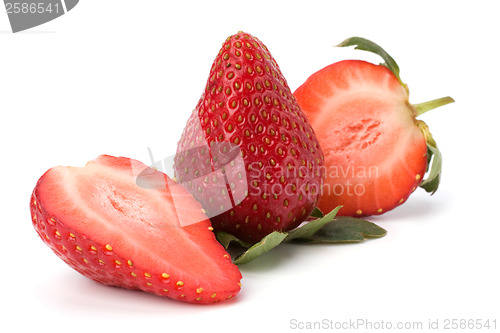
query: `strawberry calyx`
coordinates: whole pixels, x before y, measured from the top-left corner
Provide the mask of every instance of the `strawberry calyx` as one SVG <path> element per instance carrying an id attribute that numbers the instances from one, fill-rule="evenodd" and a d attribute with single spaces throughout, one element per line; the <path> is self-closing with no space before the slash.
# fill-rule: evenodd
<path id="1" fill-rule="evenodd" d="M 337 206 L 327 214 L 323 214 L 320 209 L 316 207 L 307 220 L 298 227 L 289 231 L 275 231 L 262 238 L 259 242 L 253 243 L 246 242 L 231 234 L 221 231 L 216 233 L 217 239 L 231 255 L 233 259 L 233 263 L 239 265 L 247 263 L 254 260 L 265 253 L 283 243 L 309 243 L 314 244 L 318 243 L 327 244 L 352 243 L 362 242 L 366 239 L 380 238 L 385 236 L 387 231 L 379 226 L 366 220 L 358 218 L 342 216 L 337 216 L 338 212 L 343 206 Z"/>
<path id="2" fill-rule="evenodd" d="M 428 160 L 427 171 L 428 175 L 422 182 L 419 187 L 423 188 L 427 192 L 433 194 L 437 191 L 440 182 L 442 170 L 442 155 L 426 123 L 418 119 L 418 125 L 425 138 L 427 147 Z"/>
<path id="3" fill-rule="evenodd" d="M 436 143 L 430 132 L 428 127 L 422 120 L 416 120 L 416 123 L 424 136 L 426 142 L 428 158 L 427 177 L 421 181 L 420 187 L 432 195 L 436 192 L 439 186 L 442 170 L 442 155 L 438 148 Z M 407 93 L 409 93 L 408 86 L 401 80 L 399 67 L 393 58 L 381 47 L 377 44 L 367 39 L 360 37 L 351 37 L 338 44 L 337 47 L 355 46 L 355 49 L 367 51 L 380 56 L 385 61 L 379 65 L 389 69 L 403 86 Z M 408 106 L 412 111 L 415 118 L 431 110 L 454 102 L 453 98 L 448 96 L 417 104 L 412 104 L 408 102 Z"/>

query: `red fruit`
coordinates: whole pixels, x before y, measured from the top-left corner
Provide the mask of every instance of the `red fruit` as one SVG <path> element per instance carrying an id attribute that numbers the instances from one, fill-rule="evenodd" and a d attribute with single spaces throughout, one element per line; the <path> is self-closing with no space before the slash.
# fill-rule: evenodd
<path id="1" fill-rule="evenodd" d="M 324 211 L 329 211 L 338 205 L 343 206 L 338 215 L 361 216 L 382 214 L 403 203 L 414 190 L 420 185 L 433 194 L 437 189 L 439 183 L 441 163 L 441 156 L 426 124 L 415 117 L 426 111 L 454 101 L 448 97 L 417 105 L 410 104 L 408 100 L 408 87 L 399 79 L 399 69 L 393 59 L 376 44 L 361 38 L 350 38 L 339 46 L 357 45 L 359 49 L 370 51 L 382 56 L 387 63 L 380 65 L 375 65 L 364 61 L 354 60 L 341 61 L 328 66 L 310 76 L 305 83 L 296 90 L 294 94 L 316 132 L 325 156 L 326 178 L 318 208 Z M 431 154 L 435 156 L 429 176 L 422 184 L 424 176 L 430 162 Z"/>
<path id="2" fill-rule="evenodd" d="M 214 229 L 228 232 L 248 242 L 255 242 L 275 230 L 289 230 L 300 224 L 316 206 L 323 173 L 323 156 L 314 132 L 292 94 L 276 62 L 266 47 L 256 38 L 246 33 L 241 32 L 227 38 L 213 63 L 205 89 L 196 107 L 188 121 L 178 145 L 175 166 L 176 176 L 201 203 L 212 221 Z"/>
<path id="3" fill-rule="evenodd" d="M 130 289 L 139 289 L 147 292 L 188 302 L 211 303 L 235 296 L 240 289 L 241 274 L 224 249 L 216 240 L 209 221 L 196 200 L 182 187 L 173 182 L 165 175 L 131 159 L 103 155 L 82 168 L 70 167 L 55 167 L 47 171 L 39 180 L 32 195 L 30 207 L 34 226 L 43 241 L 66 263 L 84 276 L 104 284 Z"/>

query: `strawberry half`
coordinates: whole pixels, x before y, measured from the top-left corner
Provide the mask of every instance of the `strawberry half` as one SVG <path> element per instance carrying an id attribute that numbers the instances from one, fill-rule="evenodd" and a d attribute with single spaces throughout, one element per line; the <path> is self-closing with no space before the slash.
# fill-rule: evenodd
<path id="1" fill-rule="evenodd" d="M 397 64 L 381 47 L 363 38 L 355 37 L 342 42 L 339 46 L 351 46 L 378 54 L 385 60 L 384 64 L 379 65 L 357 60 L 342 61 L 328 66 L 313 74 L 294 93 L 316 132 L 325 156 L 326 178 L 318 207 L 324 211 L 329 211 L 338 205 L 343 205 L 338 215 L 359 216 L 382 214 L 405 202 L 408 197 L 419 185 L 429 192 L 434 193 L 438 188 L 441 171 L 441 155 L 425 123 L 415 117 L 431 109 L 453 102 L 451 98 L 447 97 L 416 105 L 409 104 L 408 86 L 401 81 Z M 428 177 L 424 181 L 424 174 L 431 167 Z M 430 165 L 432 155 L 434 160 Z"/>
<path id="2" fill-rule="evenodd" d="M 231 298 L 239 292 L 241 275 L 237 267 L 231 263 L 229 255 L 215 238 L 209 221 L 198 203 L 184 188 L 170 180 L 165 174 L 154 170 L 135 160 L 102 155 L 82 168 L 72 167 L 55 167 L 47 171 L 39 180 L 34 190 L 30 203 L 33 225 L 43 241 L 63 260 L 82 275 L 106 285 L 135 289 L 188 302 L 210 303 Z"/>
<path id="3" fill-rule="evenodd" d="M 213 63 L 205 89 L 196 107 L 188 121 L 178 145 L 174 168 L 176 177 L 202 204 L 217 231 L 225 231 L 253 244 L 271 232 L 293 229 L 307 218 L 316 205 L 324 175 L 322 152 L 313 130 L 292 94 L 278 65 L 261 41 L 247 33 L 240 32 L 227 38 Z"/>

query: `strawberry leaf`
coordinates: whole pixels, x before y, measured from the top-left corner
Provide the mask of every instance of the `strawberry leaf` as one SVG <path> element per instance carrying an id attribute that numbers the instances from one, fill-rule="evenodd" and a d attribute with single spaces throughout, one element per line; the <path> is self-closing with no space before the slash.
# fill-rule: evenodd
<path id="1" fill-rule="evenodd" d="M 381 47 L 377 44 L 367 39 L 360 37 L 352 37 L 345 40 L 341 43 L 337 45 L 338 47 L 355 46 L 355 49 L 371 52 L 378 55 L 385 61 L 382 65 L 388 68 L 398 79 L 402 85 L 405 85 L 401 80 L 399 75 L 400 71 L 399 67 L 393 58 Z"/>
<path id="2" fill-rule="evenodd" d="M 235 258 L 233 262 L 235 264 L 243 264 L 251 261 L 255 259 L 261 255 L 267 252 L 281 243 L 286 238 L 287 234 L 282 232 L 274 231 L 261 239 L 261 241 L 253 245 L 246 251 L 242 254 Z"/>
<path id="3" fill-rule="evenodd" d="M 302 239 L 296 239 L 299 241 L 313 243 L 347 243 L 360 242 L 368 238 L 379 238 L 386 235 L 386 230 L 369 221 L 362 219 L 351 217 L 339 217 L 326 225 L 312 236 Z"/>
<path id="4" fill-rule="evenodd" d="M 322 228 L 328 223 L 333 221 L 337 213 L 342 206 L 338 206 L 328 214 L 320 218 L 311 221 L 306 223 L 299 227 L 289 232 L 287 237 L 286 237 L 285 241 L 290 241 L 294 239 L 306 239 L 312 236 Z"/>

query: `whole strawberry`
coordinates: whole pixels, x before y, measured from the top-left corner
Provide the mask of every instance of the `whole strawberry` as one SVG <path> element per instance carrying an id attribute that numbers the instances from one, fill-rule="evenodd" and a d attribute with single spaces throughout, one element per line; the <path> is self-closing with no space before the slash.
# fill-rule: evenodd
<path id="1" fill-rule="evenodd" d="M 174 168 L 176 177 L 202 204 L 213 224 L 214 229 L 227 232 L 249 242 L 257 242 L 264 236 L 276 230 L 291 230 L 307 218 L 316 205 L 324 176 L 322 152 L 313 130 L 290 90 L 276 62 L 261 41 L 247 33 L 240 32 L 227 38 L 213 63 L 205 89 L 196 107 L 188 121 L 178 145 Z"/>

